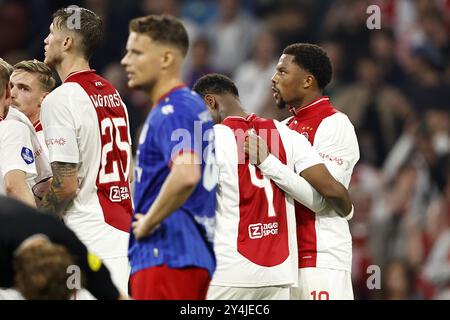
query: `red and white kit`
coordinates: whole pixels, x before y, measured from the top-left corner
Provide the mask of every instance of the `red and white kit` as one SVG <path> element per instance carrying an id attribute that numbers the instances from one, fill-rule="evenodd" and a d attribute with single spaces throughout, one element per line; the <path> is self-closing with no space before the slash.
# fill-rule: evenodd
<path id="1" fill-rule="evenodd" d="M 114 281 L 122 291 L 126 294 L 129 271 L 127 252 L 132 211 L 132 204 L 129 180 L 131 157 L 131 142 L 129 130 L 127 109 L 116 89 L 108 82 L 96 74 L 94 70 L 71 73 L 64 81 L 62 85 L 50 93 L 42 103 L 41 120 L 49 153 L 50 162 L 78 163 L 78 179 L 79 189 L 73 204 L 68 210 L 64 220 L 86 246 L 103 260 L 110 270 Z"/>
<path id="2" fill-rule="evenodd" d="M 37 176 L 29 184 L 32 189 L 35 196 L 42 198 L 44 194 L 48 191 L 50 184 L 49 178 L 52 177 L 52 172 L 48 156 L 48 149 L 46 145 L 41 124 L 39 120 L 33 125 L 25 114 L 13 107 L 10 107 L 5 120 L 15 120 L 21 122 L 27 126 L 29 130 L 28 131 L 33 149 L 34 153 Z"/>
<path id="3" fill-rule="evenodd" d="M 277 121 L 263 119 L 251 114 L 247 118 L 237 117 L 228 117 L 220 124 L 214 126 L 216 141 L 216 157 L 219 170 L 219 180 L 217 192 L 216 225 L 214 243 L 217 265 L 208 294 L 208 299 L 289 299 L 289 286 L 297 286 L 297 254 L 294 203 L 291 197 L 287 196 L 276 184 L 262 175 L 259 168 L 251 164 L 245 156 L 243 147 L 245 132 L 253 128 L 267 142 L 269 149 L 281 163 L 286 164 L 291 172 L 300 172 L 309 167 L 322 162 L 306 139 Z"/>
<path id="4" fill-rule="evenodd" d="M 351 282 L 352 240 L 347 219 L 341 217 L 328 206 L 323 210 L 315 213 L 300 203 L 295 202 L 299 259 L 299 287 L 293 290 L 293 299 L 353 299 L 353 294 Z M 326 166 L 335 179 L 348 188 L 354 167 L 359 159 L 359 149 L 356 135 L 353 126 L 346 115 L 337 111 L 331 104 L 327 97 L 322 97 L 305 106 L 292 110 L 294 116 L 286 120 L 288 127 L 304 135 L 310 142 L 322 158 Z"/>
<path id="5" fill-rule="evenodd" d="M 8 172 L 15 170 L 20 170 L 26 173 L 26 180 L 29 186 L 32 186 L 34 180 L 37 175 L 35 161 L 33 153 L 33 147 L 31 141 L 31 135 L 28 127 L 24 124 L 16 120 L 5 120 L 0 117 L 0 194 L 5 196 L 4 177 Z"/>

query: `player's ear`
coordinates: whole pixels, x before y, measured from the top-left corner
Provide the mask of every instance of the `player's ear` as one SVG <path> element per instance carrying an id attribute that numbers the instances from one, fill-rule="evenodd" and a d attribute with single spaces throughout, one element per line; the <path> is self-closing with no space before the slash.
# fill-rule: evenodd
<path id="1" fill-rule="evenodd" d="M 217 109 L 217 102 L 214 96 L 210 94 L 206 94 L 204 98 L 205 102 L 207 106 L 210 111 L 216 111 Z"/>
<path id="2" fill-rule="evenodd" d="M 74 43 L 74 38 L 69 36 L 66 36 L 63 42 L 63 49 L 66 51 L 73 47 Z"/>
<path id="3" fill-rule="evenodd" d="M 5 99 L 7 99 L 11 98 L 11 86 L 10 82 L 8 82 L 5 87 Z"/>
<path id="4" fill-rule="evenodd" d="M 39 107 L 40 107 L 44 99 L 49 93 L 50 92 L 44 92 L 41 96 L 39 100 Z"/>
<path id="5" fill-rule="evenodd" d="M 305 78 L 303 82 L 303 88 L 306 89 L 310 88 L 313 84 L 314 80 L 314 76 L 313 76 L 309 74 L 305 77 Z"/>
<path id="6" fill-rule="evenodd" d="M 170 50 L 168 50 L 164 52 L 161 58 L 161 65 L 162 69 L 166 69 L 171 66 L 174 62 L 175 58 L 174 52 Z"/>

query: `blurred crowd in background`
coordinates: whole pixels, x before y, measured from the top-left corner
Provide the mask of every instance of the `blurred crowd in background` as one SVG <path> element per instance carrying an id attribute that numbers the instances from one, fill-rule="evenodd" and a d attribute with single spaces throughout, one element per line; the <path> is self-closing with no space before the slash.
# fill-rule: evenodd
<path id="1" fill-rule="evenodd" d="M 272 97 L 271 78 L 282 50 L 286 45 L 296 42 L 311 42 L 323 46 L 332 60 L 334 71 L 333 80 L 326 90 L 336 108 L 347 114 L 355 127 L 359 141 L 361 158 L 355 169 L 350 189 L 356 211 L 350 226 L 353 237 L 353 278 L 355 299 L 450 299 L 450 15 L 450 0 L 241 0 L 126 0 L 93 0 L 77 1 L 51 0 L 0 0 L 0 56 L 10 63 L 32 58 L 43 59 L 43 41 L 47 34 L 52 12 L 61 7 L 75 4 L 93 10 L 103 18 L 106 34 L 104 42 L 93 58 L 91 67 L 113 83 L 128 106 L 134 142 L 151 104 L 143 93 L 128 90 L 126 74 L 120 64 L 128 34 L 128 22 L 133 17 L 155 13 L 168 13 L 181 18 L 189 33 L 191 46 L 184 69 L 184 81 L 191 87 L 202 74 L 217 72 L 229 75 L 237 84 L 243 104 L 249 112 L 282 120 L 289 116 L 288 110 L 277 110 Z M 374 3 L 381 8 L 381 30 L 368 30 L 366 23 L 369 15 L 365 10 Z M 381 289 L 370 290 L 366 282 L 371 273 L 367 272 L 369 265 L 378 265 L 381 271 Z"/>

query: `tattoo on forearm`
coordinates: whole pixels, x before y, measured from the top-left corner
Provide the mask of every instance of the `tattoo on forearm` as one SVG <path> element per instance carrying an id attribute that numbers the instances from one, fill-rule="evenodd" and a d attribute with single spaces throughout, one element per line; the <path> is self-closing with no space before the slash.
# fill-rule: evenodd
<path id="1" fill-rule="evenodd" d="M 68 197 L 64 194 L 63 190 L 64 186 L 64 180 L 72 178 L 77 178 L 77 164 L 69 163 L 58 162 L 54 162 L 51 164 L 53 175 L 53 180 L 48 192 L 44 197 L 39 207 L 49 211 L 54 214 L 61 217 L 65 214 L 66 210 L 73 204 L 74 197 Z"/>

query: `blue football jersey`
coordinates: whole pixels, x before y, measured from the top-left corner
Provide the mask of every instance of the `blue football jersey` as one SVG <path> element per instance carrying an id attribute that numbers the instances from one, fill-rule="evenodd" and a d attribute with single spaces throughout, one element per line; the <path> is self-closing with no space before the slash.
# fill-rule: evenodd
<path id="1" fill-rule="evenodd" d="M 139 242 L 135 240 L 132 231 L 130 236 L 129 253 L 132 274 L 142 269 L 163 264 L 173 268 L 179 268 L 189 266 L 194 266 L 207 269 L 212 277 L 215 267 L 215 259 L 212 242 L 214 233 L 217 173 L 214 155 L 214 139 L 213 124 L 209 113 L 202 99 L 195 93 L 184 86 L 180 86 L 173 89 L 159 100 L 148 116 L 144 125 L 140 136 L 135 175 L 134 202 L 136 213 L 146 214 L 157 197 L 165 180 L 169 174 L 172 161 L 179 154 L 185 152 L 195 152 L 201 161 L 202 178 L 193 193 L 183 205 L 168 216 L 152 234 Z"/>

